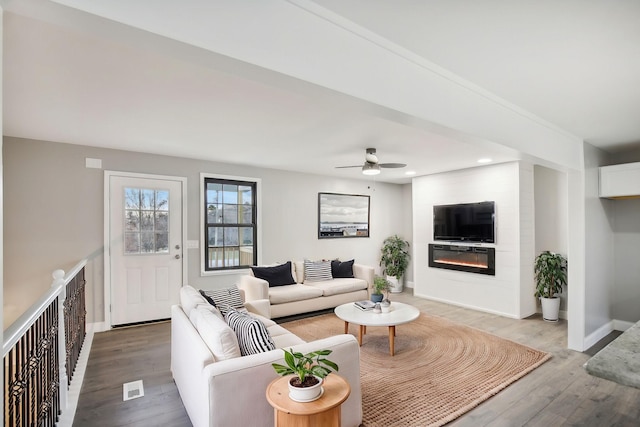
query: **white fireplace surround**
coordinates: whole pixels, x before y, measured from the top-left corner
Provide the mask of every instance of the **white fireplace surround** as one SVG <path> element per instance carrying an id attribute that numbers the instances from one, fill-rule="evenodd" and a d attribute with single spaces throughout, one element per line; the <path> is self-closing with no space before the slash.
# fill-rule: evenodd
<path id="1" fill-rule="evenodd" d="M 413 197 L 414 294 L 418 296 L 515 318 L 523 318 L 536 313 L 536 302 L 534 297 L 533 264 L 535 249 L 533 171 L 533 166 L 526 163 L 512 162 L 502 164 L 463 170 L 415 178 L 412 185 Z M 428 244 L 433 243 L 433 205 L 474 202 L 493 199 L 496 203 L 495 222 L 497 236 L 495 245 L 488 245 L 495 248 L 496 276 L 428 267 Z"/>

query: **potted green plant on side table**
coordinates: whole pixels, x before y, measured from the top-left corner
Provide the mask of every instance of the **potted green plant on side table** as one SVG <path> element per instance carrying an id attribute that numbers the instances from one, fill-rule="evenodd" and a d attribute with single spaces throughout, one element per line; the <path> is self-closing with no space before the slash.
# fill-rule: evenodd
<path id="1" fill-rule="evenodd" d="M 563 287 L 567 285 L 567 260 L 563 255 L 547 251 L 543 251 L 535 258 L 534 268 L 536 287 L 535 296 L 540 298 L 544 320 L 554 322 L 558 321 L 559 316 L 560 298 L 557 294 L 562 293 Z"/>
<path id="2" fill-rule="evenodd" d="M 404 275 L 407 270 L 410 258 L 409 247 L 409 242 L 396 235 L 385 238 L 381 251 L 381 257 L 380 264 L 383 268 L 383 274 L 385 274 L 390 284 L 390 292 L 395 293 L 402 292 L 403 288 L 402 280 Z"/>
<path id="3" fill-rule="evenodd" d="M 332 350 L 319 350 L 305 354 L 283 349 L 286 366 L 274 363 L 272 365 L 278 375 L 284 376 L 289 375 L 293 375 L 288 383 L 289 389 L 289 397 L 293 400 L 299 402 L 310 402 L 319 398 L 322 394 L 322 385 L 323 379 L 333 371 L 337 372 L 339 368 L 337 364 L 323 357 L 332 353 Z"/>

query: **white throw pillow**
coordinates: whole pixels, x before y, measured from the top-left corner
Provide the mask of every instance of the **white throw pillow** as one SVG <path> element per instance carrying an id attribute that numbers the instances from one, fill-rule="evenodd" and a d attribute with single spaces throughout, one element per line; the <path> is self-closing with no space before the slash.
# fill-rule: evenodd
<path id="1" fill-rule="evenodd" d="M 182 307 L 184 312 L 189 315 L 191 311 L 199 304 L 207 303 L 206 299 L 194 288 L 188 285 L 186 285 L 181 288 L 179 293 L 180 303 Z"/>
<path id="2" fill-rule="evenodd" d="M 229 359 L 242 356 L 236 335 L 226 322 L 204 307 L 198 307 L 196 310 L 196 327 L 202 339 L 210 350 L 216 361 Z"/>

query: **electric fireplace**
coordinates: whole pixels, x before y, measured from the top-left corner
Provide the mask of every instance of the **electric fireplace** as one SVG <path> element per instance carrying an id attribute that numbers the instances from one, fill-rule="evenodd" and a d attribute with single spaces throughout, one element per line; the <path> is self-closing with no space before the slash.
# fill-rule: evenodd
<path id="1" fill-rule="evenodd" d="M 495 248 L 472 246 L 429 244 L 429 267 L 447 269 L 487 275 L 495 275 Z"/>

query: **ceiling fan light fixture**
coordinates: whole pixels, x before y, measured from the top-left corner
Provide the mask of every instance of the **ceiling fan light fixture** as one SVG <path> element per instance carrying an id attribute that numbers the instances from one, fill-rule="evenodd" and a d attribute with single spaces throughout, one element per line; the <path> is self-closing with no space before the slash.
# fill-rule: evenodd
<path id="1" fill-rule="evenodd" d="M 380 173 L 380 166 L 376 163 L 371 163 L 367 162 L 363 165 L 362 169 L 362 173 L 365 175 L 376 175 Z"/>

